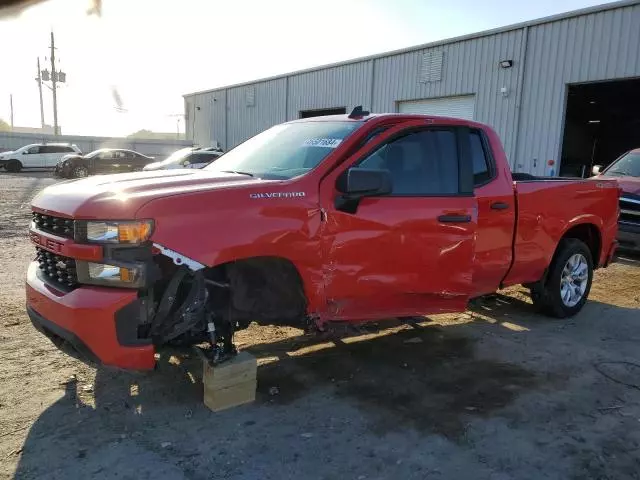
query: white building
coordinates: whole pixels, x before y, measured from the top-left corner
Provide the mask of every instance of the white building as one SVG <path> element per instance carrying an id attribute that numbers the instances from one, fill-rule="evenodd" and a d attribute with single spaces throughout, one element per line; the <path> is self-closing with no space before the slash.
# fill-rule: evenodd
<path id="1" fill-rule="evenodd" d="M 549 174 L 580 175 L 593 164 L 606 164 L 628 149 L 640 146 L 640 31 L 640 0 L 618 2 L 461 37 L 245 83 L 184 95 L 187 138 L 201 145 L 219 144 L 226 150 L 274 124 L 309 116 L 348 112 L 357 104 L 373 112 L 413 112 L 469 118 L 492 125 L 500 135 L 513 170 L 541 175 Z"/>

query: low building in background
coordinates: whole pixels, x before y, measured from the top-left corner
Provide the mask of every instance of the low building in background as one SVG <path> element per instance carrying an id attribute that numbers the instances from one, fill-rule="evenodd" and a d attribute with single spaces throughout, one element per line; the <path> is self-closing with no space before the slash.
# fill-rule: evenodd
<path id="1" fill-rule="evenodd" d="M 607 165 L 622 153 L 638 146 L 637 133 L 640 122 L 640 35 L 640 0 L 616 2 L 461 37 L 245 83 L 185 95 L 186 137 L 199 145 L 220 144 L 226 151 L 253 135 L 275 124 L 299 118 L 348 112 L 357 104 L 372 112 L 396 112 L 452 116 L 476 120 L 493 126 L 501 136 L 513 170 L 538 175 L 587 176 L 594 164 Z"/>

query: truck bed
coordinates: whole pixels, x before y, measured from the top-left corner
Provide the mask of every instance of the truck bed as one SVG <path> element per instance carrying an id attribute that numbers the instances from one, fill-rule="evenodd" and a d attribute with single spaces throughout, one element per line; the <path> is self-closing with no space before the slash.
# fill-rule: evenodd
<path id="1" fill-rule="evenodd" d="M 594 240 L 598 245 L 607 245 L 615 237 L 617 222 L 616 216 L 611 217 L 610 212 L 617 212 L 619 192 L 616 181 L 599 181 L 552 177 L 536 177 L 529 174 L 513 174 L 516 205 L 516 228 L 514 233 L 513 254 L 513 264 L 503 283 L 507 285 L 535 282 L 543 276 L 545 268 L 549 264 L 560 239 L 570 228 L 574 228 L 582 224 L 592 224 L 600 229 L 602 237 Z M 597 248 L 597 258 L 593 259 L 594 267 L 601 265 L 608 254 Z"/>

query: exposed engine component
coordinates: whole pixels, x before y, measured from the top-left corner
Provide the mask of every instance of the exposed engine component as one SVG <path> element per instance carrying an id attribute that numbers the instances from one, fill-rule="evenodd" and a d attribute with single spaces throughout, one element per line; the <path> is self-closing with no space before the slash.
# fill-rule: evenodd
<path id="1" fill-rule="evenodd" d="M 209 353 L 210 360 L 214 363 L 219 363 L 236 354 L 236 349 L 233 343 L 234 328 L 226 318 L 214 315 L 211 301 L 215 296 L 210 293 L 206 285 L 209 284 L 216 288 L 224 284 L 217 282 L 206 282 L 202 270 L 192 272 L 185 266 L 180 266 L 174 273 L 163 292 L 152 320 L 149 333 L 155 344 L 175 343 L 180 344 L 190 344 L 209 341 L 212 347 Z"/>
<path id="2" fill-rule="evenodd" d="M 206 343 L 211 344 L 211 349 L 198 349 L 199 354 L 206 357 L 211 363 L 219 363 L 238 353 L 232 341 L 235 331 L 247 328 L 252 321 L 262 324 L 286 324 L 304 328 L 308 326 L 306 298 L 300 277 L 294 265 L 281 259 L 270 257 L 262 257 L 233 262 L 213 268 L 200 268 L 201 264 L 193 265 L 193 261 L 162 247 L 156 261 L 163 277 L 148 293 L 150 301 L 148 335 L 156 346 L 166 344 L 190 346 Z"/>

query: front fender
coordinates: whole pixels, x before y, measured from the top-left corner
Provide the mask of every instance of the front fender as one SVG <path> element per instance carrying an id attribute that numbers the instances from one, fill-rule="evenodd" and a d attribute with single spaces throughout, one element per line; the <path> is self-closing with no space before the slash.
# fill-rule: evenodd
<path id="1" fill-rule="evenodd" d="M 322 309 L 324 288 L 321 251 L 321 213 L 315 196 L 264 199 L 251 197 L 247 189 L 226 189 L 155 199 L 144 205 L 136 214 L 136 218 L 153 218 L 155 223 L 152 241 L 177 252 L 208 267 L 214 267 L 231 262 L 256 257 L 276 257 L 291 261 L 302 278 L 310 312 Z"/>

